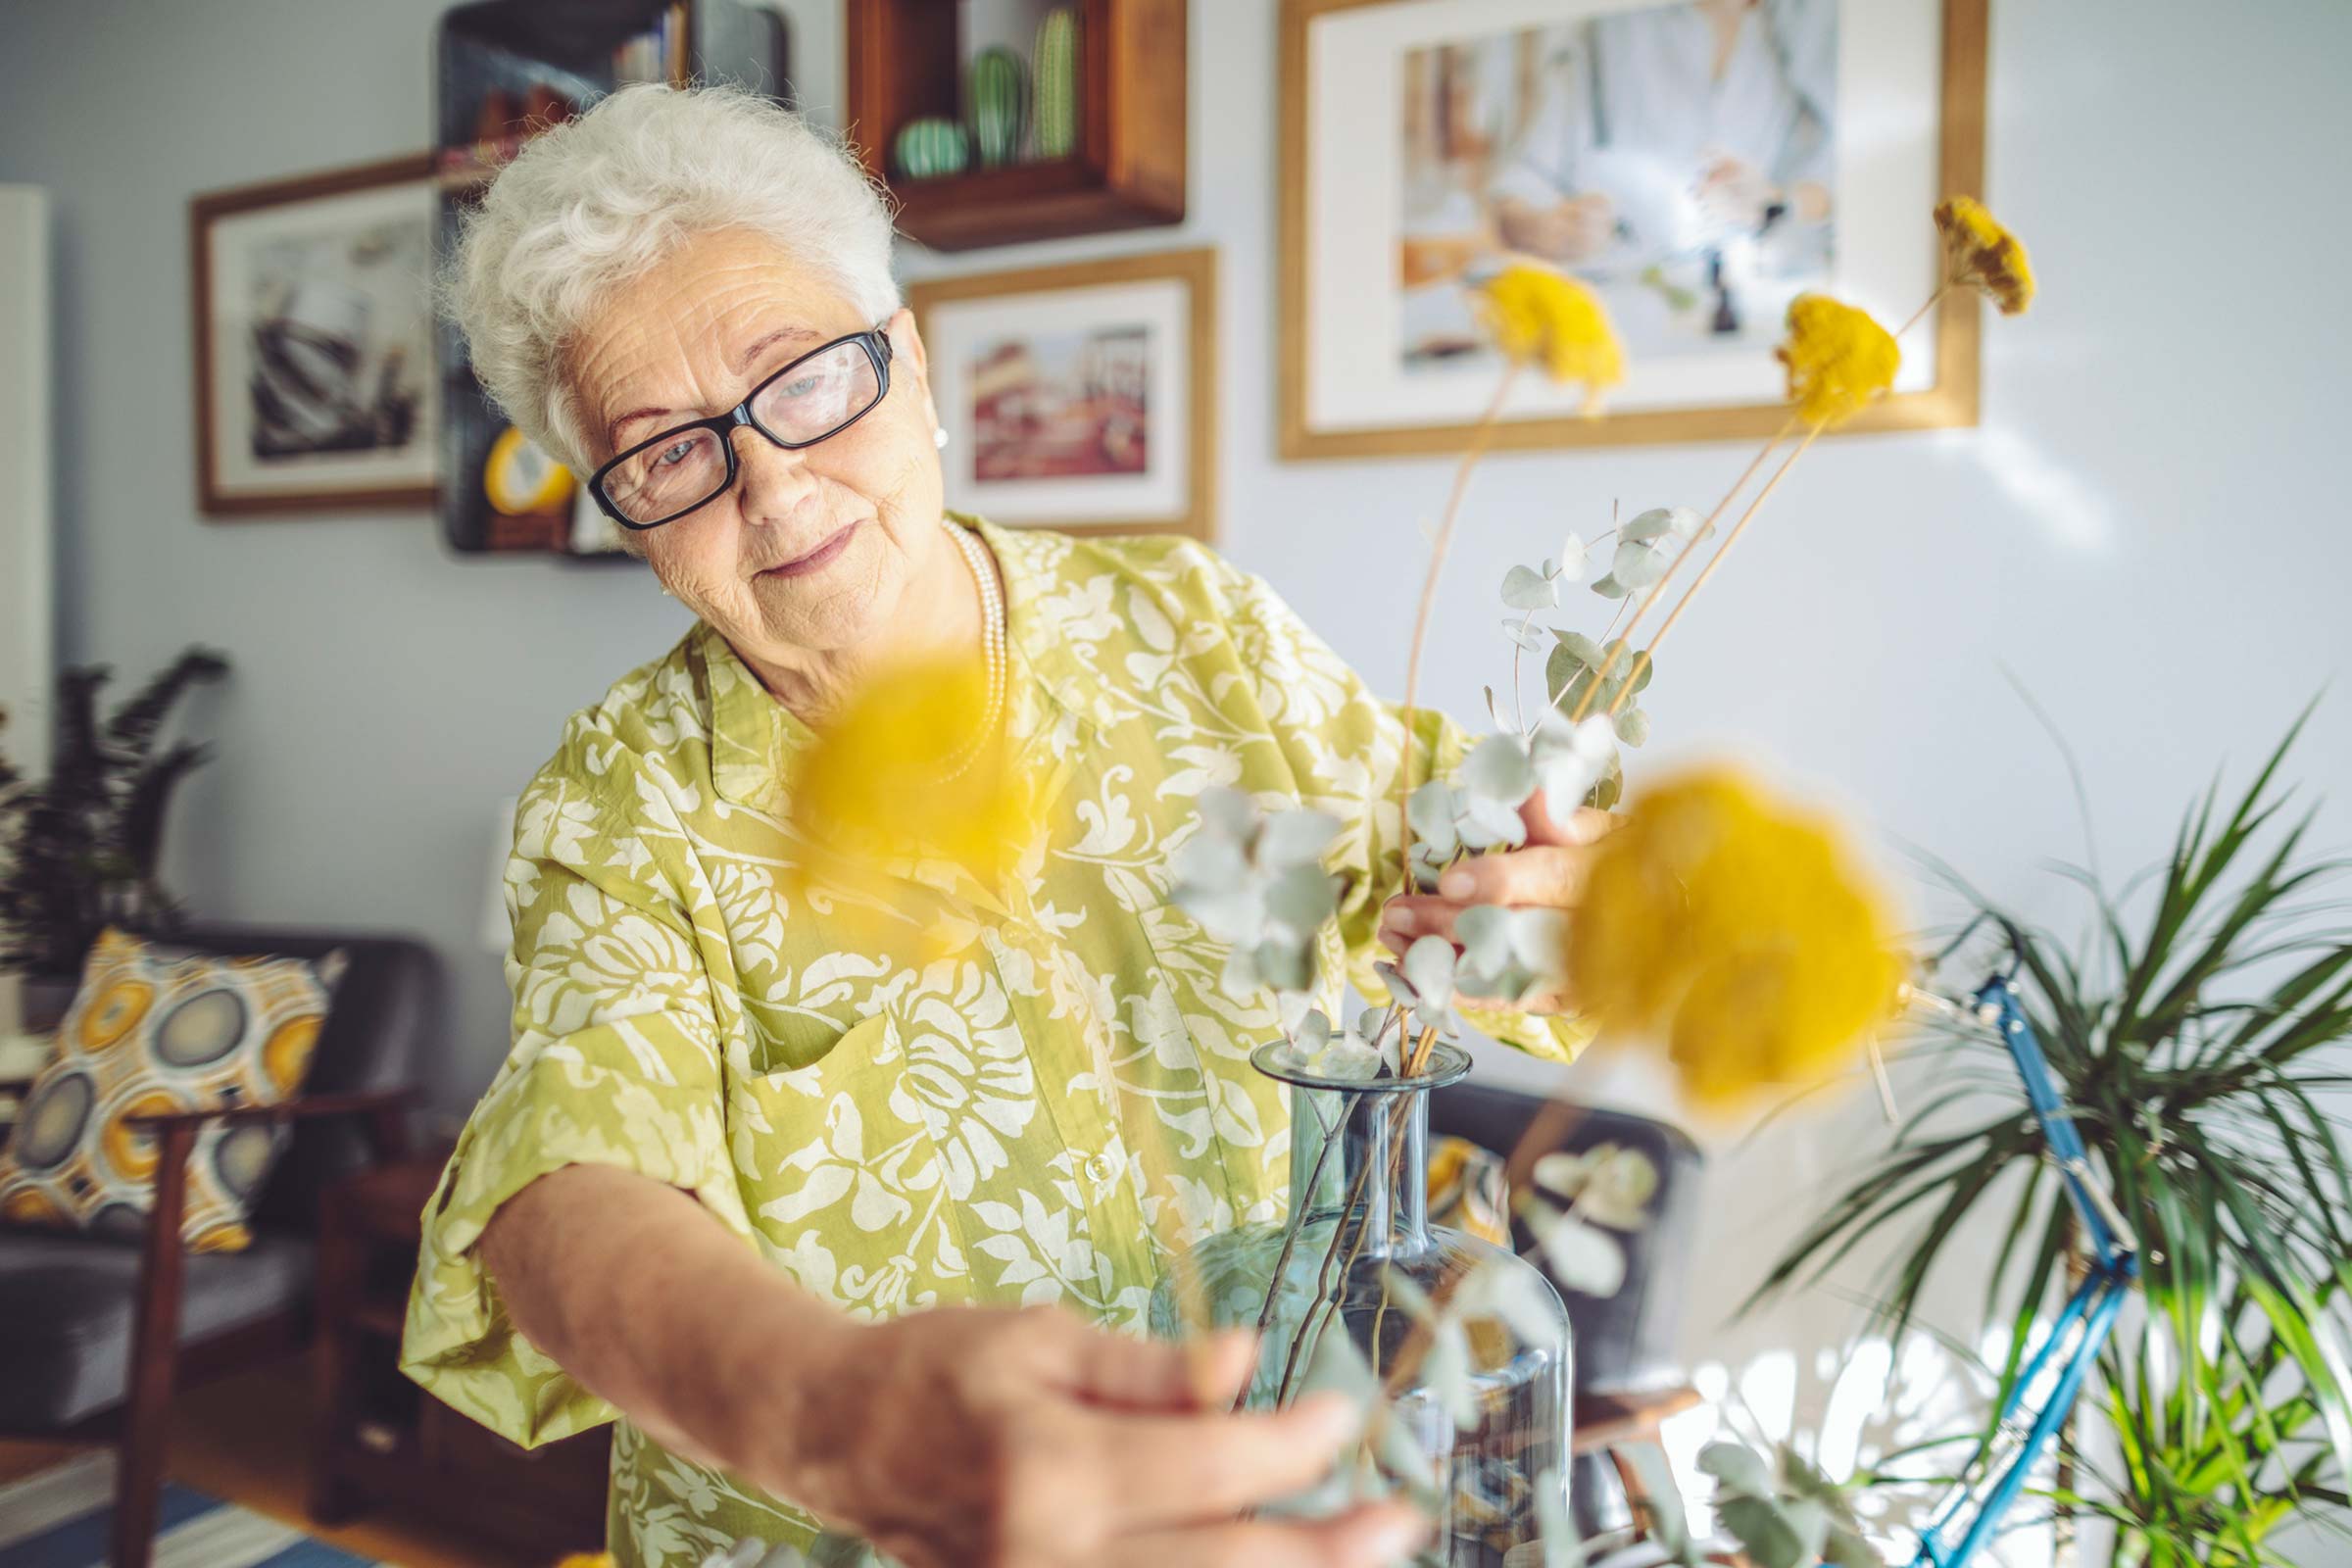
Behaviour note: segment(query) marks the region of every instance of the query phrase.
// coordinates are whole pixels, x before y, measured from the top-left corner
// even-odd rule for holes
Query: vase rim
[[[1412,1076],[1385,1075],[1368,1079],[1328,1077],[1286,1064],[1277,1058],[1289,1041],[1278,1039],[1257,1047],[1250,1054],[1251,1064],[1262,1074],[1282,1083],[1313,1090],[1359,1094],[1392,1094],[1428,1091],[1447,1086],[1467,1076],[1472,1064],[1468,1053],[1460,1047],[1446,1042],[1434,1043],[1423,1071]]]

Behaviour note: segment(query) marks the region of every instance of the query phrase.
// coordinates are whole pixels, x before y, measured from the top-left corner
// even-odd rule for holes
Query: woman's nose
[[[793,513],[816,493],[815,476],[809,471],[807,452],[782,449],[747,424],[729,432],[737,452],[740,511],[747,521],[765,524],[788,522]]]

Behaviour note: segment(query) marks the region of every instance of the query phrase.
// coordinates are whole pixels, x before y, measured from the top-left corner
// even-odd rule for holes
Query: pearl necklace
[[[994,737],[1004,698],[1006,653],[1004,603],[988,553],[976,532],[942,518],[942,524],[956,543],[973,577],[980,597],[987,691],[985,705],[975,737],[941,782],[952,782],[967,772]]]

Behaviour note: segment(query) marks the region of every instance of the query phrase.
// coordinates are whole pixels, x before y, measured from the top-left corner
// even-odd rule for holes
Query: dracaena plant
[[[2089,871],[2069,871],[2087,897],[2089,937],[2071,944],[1969,892],[1974,904],[2018,930],[2034,1024],[2093,1161],[2140,1242],[2142,1313],[2127,1313],[2076,1413],[2076,1452],[2046,1499],[2057,1514],[2113,1525],[2119,1565],[2285,1563],[2270,1542],[2291,1520],[2352,1542],[2345,1484],[2352,1443],[2352,1180],[2344,1148],[2343,1094],[2352,1083],[2352,926],[2321,891],[2352,862],[2308,849],[2311,812],[2296,812],[2278,775],[2301,720],[2247,787],[2228,798],[2217,783],[2193,804],[2155,874],[2112,893]],[[1815,1279],[1869,1241],[1892,1247],[1884,1315],[1898,1334],[1928,1289],[1981,1277],[1986,1317],[2006,1333],[2011,1380],[2063,1290],[2079,1244],[2040,1134],[1998,1043],[1964,1029],[1929,1040],[1937,1087],[1770,1271],[1759,1300]],[[1990,1270],[1953,1243],[1980,1210],[1995,1214],[2003,1243]]]
[[[36,782],[0,778],[0,968],[63,974],[74,970],[99,931],[110,922],[136,930],[162,929],[175,917],[176,906],[161,886],[159,870],[167,809],[176,787],[208,756],[206,747],[188,742],[160,744],[169,717],[187,689],[224,676],[227,663],[214,653],[192,648],[102,720],[97,699],[111,672],[104,665],[66,669],[57,680],[56,751],[48,779]]]

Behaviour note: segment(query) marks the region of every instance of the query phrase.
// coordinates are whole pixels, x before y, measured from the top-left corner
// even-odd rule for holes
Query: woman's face
[[[809,448],[786,452],[746,426],[731,432],[739,472],[732,489],[679,519],[634,537],[662,582],[755,663],[786,666],[879,641],[909,584],[937,566],[953,547],[941,527],[942,486],[923,350],[909,314],[902,309],[889,324],[893,353],[888,393],[864,418]],[[881,324],[862,318],[835,288],[761,237],[727,229],[692,239],[643,277],[617,291],[587,322],[566,353],[567,379],[598,463],[680,423],[725,412],[782,367],[825,343]]]

